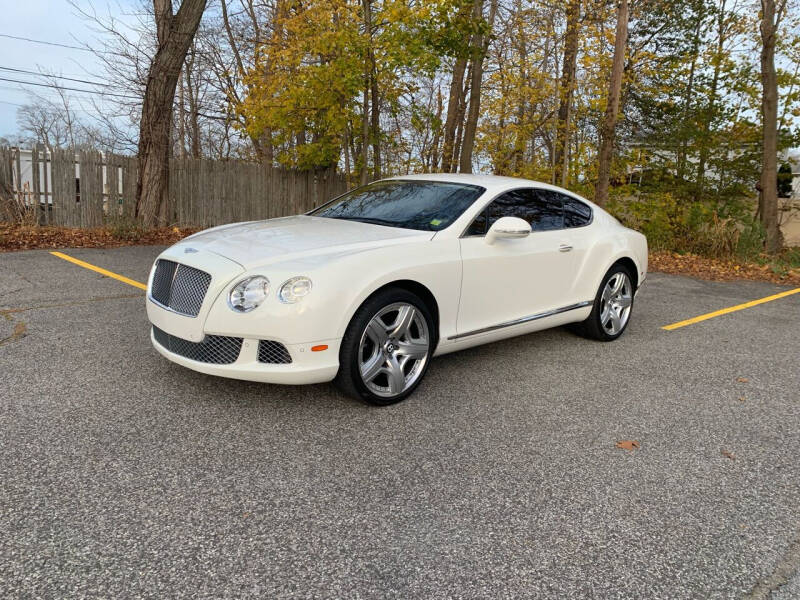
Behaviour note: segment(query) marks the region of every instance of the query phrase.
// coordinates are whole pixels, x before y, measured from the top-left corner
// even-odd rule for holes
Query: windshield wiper
[[[396,222],[388,220],[383,219],[366,217],[344,216],[334,216],[330,218],[345,220],[362,222],[364,223],[382,225],[394,227],[402,227],[402,225]]]

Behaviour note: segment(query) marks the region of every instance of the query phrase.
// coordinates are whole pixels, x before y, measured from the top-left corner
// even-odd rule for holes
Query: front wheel
[[[429,310],[419,297],[407,290],[391,288],[378,293],[363,304],[353,317],[344,335],[340,350],[340,369],[334,382],[344,393],[376,405],[390,405],[402,400],[412,393],[424,377],[435,342],[433,320]]]
[[[630,272],[625,266],[617,264],[613,266],[604,277],[595,298],[592,311],[588,318],[577,326],[580,333],[588,337],[602,341],[612,341],[620,337],[626,328],[630,319],[634,301],[634,289]]]

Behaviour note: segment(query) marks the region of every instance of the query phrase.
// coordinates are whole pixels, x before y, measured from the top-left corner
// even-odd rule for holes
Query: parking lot
[[[41,251],[0,254],[0,595],[4,597],[64,597],[572,598],[800,598],[800,293],[667,331],[662,326],[787,290],[764,282],[719,283],[652,273],[637,298],[630,327],[619,341],[607,345],[582,339],[560,328],[437,358],[418,392],[396,407],[375,408],[350,400],[330,386],[279,387],[204,376],[166,361],[151,348],[142,289]],[[65,254],[142,283],[160,247],[133,247],[107,250],[63,250]],[[620,440],[637,440],[640,448],[630,451],[615,447]]]

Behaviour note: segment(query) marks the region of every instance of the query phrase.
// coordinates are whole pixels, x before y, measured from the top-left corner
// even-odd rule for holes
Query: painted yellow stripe
[[[701,315],[696,317],[667,325],[661,328],[665,330],[672,330],[697,323],[709,319],[741,310],[749,308],[768,302],[786,297],[795,294],[800,293],[800,288],[790,290],[741,304]]]
[[[94,271],[103,275],[117,280],[142,290],[146,290],[146,285],[142,283],[88,263],[59,252],[49,252],[55,256],[87,269]]]

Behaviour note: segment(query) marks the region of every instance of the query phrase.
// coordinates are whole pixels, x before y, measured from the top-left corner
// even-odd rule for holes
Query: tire
[[[341,342],[339,355],[340,365],[334,384],[345,394],[374,405],[385,406],[400,402],[411,394],[424,378],[437,342],[434,321],[428,306],[416,295],[402,288],[387,288],[376,293],[362,304],[351,319]]]
[[[633,277],[628,268],[620,264],[616,264],[611,267],[602,280],[594,300],[592,311],[586,320],[576,325],[573,329],[579,334],[592,339],[607,342],[615,340],[623,334],[629,322],[633,309],[635,290],[633,284]],[[622,278],[622,286],[619,293],[612,291],[618,281]],[[611,305],[606,313],[609,298],[611,298]]]

